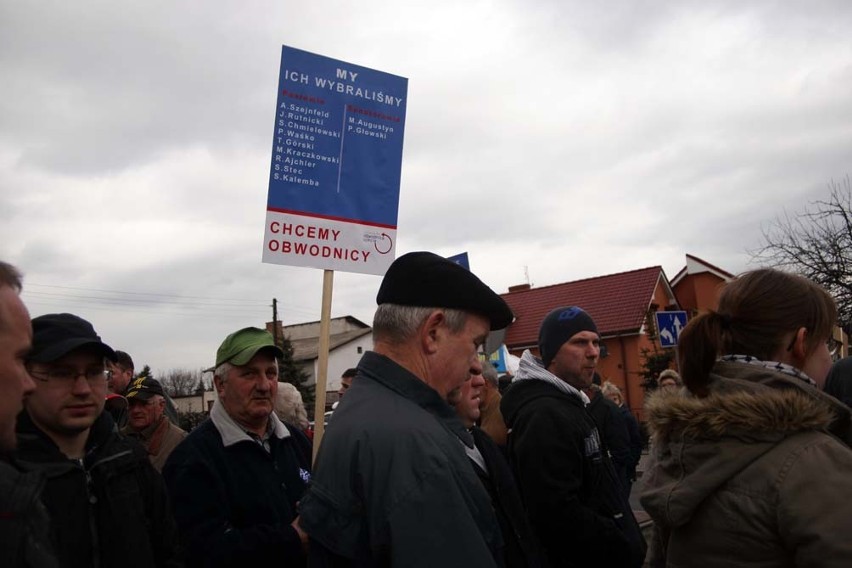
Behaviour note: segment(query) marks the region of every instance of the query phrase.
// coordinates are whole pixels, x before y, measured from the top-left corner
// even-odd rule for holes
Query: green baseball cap
[[[269,349],[274,351],[276,357],[284,357],[283,351],[275,345],[272,335],[266,330],[253,327],[246,327],[227,336],[218,349],[216,359],[216,367],[226,362],[236,365],[246,365],[261,349]]]

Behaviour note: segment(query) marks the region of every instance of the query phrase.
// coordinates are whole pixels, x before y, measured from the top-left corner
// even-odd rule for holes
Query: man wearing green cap
[[[270,333],[250,326],[233,333],[224,340],[217,352],[214,382],[218,396],[208,419],[192,432],[172,453],[163,469],[182,543],[186,550],[188,566],[224,566],[280,564],[297,567],[305,563],[304,549],[307,538],[299,526],[296,507],[310,480],[310,444],[301,432],[279,420],[272,410],[278,387],[278,358],[284,354],[275,344]]]

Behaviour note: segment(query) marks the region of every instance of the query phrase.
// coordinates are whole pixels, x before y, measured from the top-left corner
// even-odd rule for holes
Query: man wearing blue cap
[[[268,331],[250,327],[234,332],[225,339],[217,351],[214,383],[218,396],[208,419],[191,432],[170,455],[163,470],[169,490],[182,544],[187,550],[187,566],[303,566],[307,536],[299,528],[297,507],[310,479],[310,444],[299,430],[280,421],[273,411],[278,385],[278,357],[284,356]]]
[[[626,568],[638,568],[644,561],[645,543],[610,459],[602,447],[598,430],[586,409],[590,399],[581,391],[591,386],[600,352],[600,339],[596,325],[588,313],[575,305],[554,309],[543,319],[539,334],[540,360],[527,350],[523,353],[515,381],[502,397],[501,410],[509,430],[508,453],[531,522],[553,567],[616,566]]]
[[[179,566],[176,529],[169,509],[165,486],[140,445],[118,433],[110,414],[103,412],[107,387],[105,363],[114,358],[114,351],[102,341],[89,322],[75,315],[63,313],[39,316],[32,320],[33,338],[32,347],[26,358],[26,367],[36,386],[25,400],[25,409],[18,418],[17,431],[19,464],[27,470],[43,472],[48,478],[42,498],[50,516],[54,549],[64,567],[121,566],[125,568],[135,566]]]
[[[358,365],[358,374],[335,412],[319,452],[312,487],[301,503],[301,525],[311,538],[311,564],[317,566],[439,566],[443,568],[493,567],[503,565],[503,539],[490,499],[469,462],[464,447],[473,448],[473,439],[447,402],[458,400],[463,383],[483,371],[479,353],[489,331],[509,326],[514,315],[503,300],[467,269],[429,252],[413,252],[399,258],[389,267],[378,292],[373,328],[374,349],[364,355]]]

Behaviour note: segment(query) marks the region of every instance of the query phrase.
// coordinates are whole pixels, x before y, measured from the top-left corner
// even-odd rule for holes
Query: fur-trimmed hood
[[[711,374],[710,395],[703,399],[693,397],[684,389],[677,393],[661,390],[648,397],[645,404],[649,431],[652,437],[661,440],[669,440],[676,437],[701,440],[744,435],[749,439],[766,435],[773,439],[805,430],[826,430],[852,447],[852,412],[849,407],[798,379],[772,370],[743,363],[721,361],[716,363]]]
[[[654,441],[669,442],[676,439],[710,440],[730,436],[760,439],[766,437],[773,439],[805,430],[827,429],[834,419],[834,414],[826,404],[797,391],[766,388],[764,392],[758,393],[746,391],[712,392],[707,398],[698,398],[686,394],[659,392],[649,397],[646,406],[649,433]]]
[[[764,456],[793,436],[812,435],[816,432],[830,432],[849,445],[851,437],[849,409],[799,379],[745,363],[719,362],[714,366],[709,396],[696,398],[684,390],[679,393],[657,392],[646,400],[646,414],[653,449],[641,501],[653,518],[662,519],[670,526],[680,526],[689,521],[697,507],[729,481],[748,468],[757,467]],[[767,469],[767,478],[778,473]]]

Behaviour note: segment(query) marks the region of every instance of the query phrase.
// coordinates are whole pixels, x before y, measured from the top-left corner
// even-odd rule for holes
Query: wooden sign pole
[[[315,462],[324,432],[324,422],[330,339],[330,319],[333,285],[334,270],[323,270],[323,288],[318,355],[318,364],[315,393],[313,452],[313,462]]]

